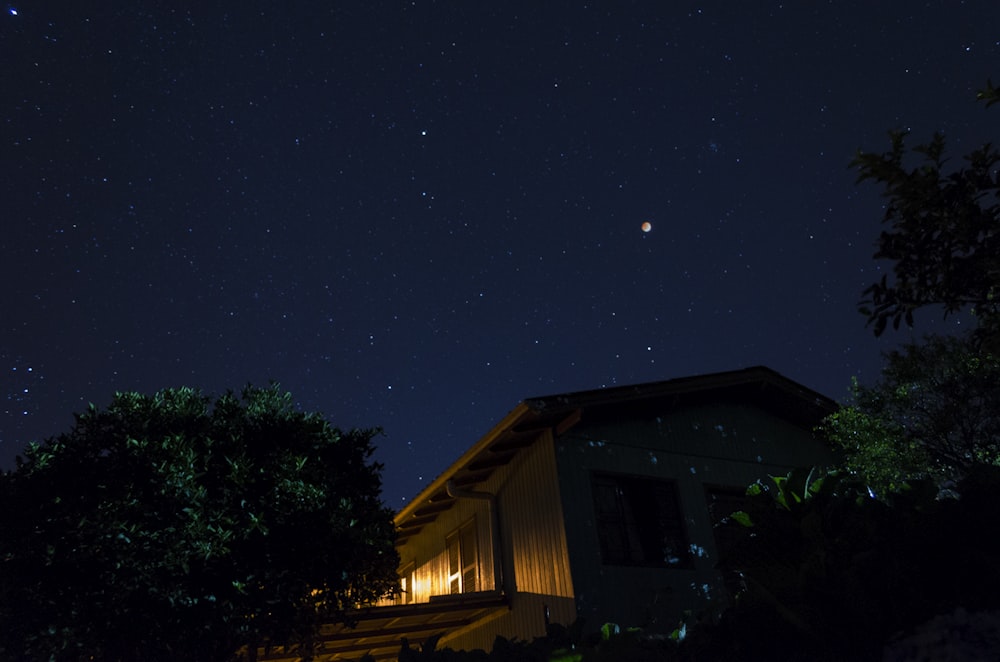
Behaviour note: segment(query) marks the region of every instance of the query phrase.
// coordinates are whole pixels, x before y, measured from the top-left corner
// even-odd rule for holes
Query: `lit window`
[[[411,604],[414,600],[413,578],[414,570],[414,564],[409,563],[400,571],[400,593],[397,604]]]
[[[592,481],[596,520],[603,563],[611,565],[626,565],[672,567],[691,567],[691,558],[675,484],[671,481],[645,477],[610,474],[594,474]]]
[[[478,587],[478,556],[475,521],[474,519],[465,524],[446,538],[449,572],[448,578],[449,592],[453,594],[475,592]]]

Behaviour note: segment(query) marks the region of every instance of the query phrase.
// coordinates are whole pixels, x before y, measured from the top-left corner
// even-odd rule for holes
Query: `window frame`
[[[747,488],[734,485],[716,484],[706,484],[704,487],[706,504],[712,526],[712,538],[716,551],[716,557],[721,560],[725,560],[724,555],[731,553],[734,541],[738,540],[738,534],[733,532],[728,526],[722,527],[723,523],[730,519],[732,513],[737,512],[743,508],[732,509],[740,501],[744,506],[748,501]],[[727,592],[731,595],[736,595],[745,587],[742,573],[735,571],[723,572],[723,584]]]
[[[676,480],[657,476],[595,471],[591,473],[592,502],[595,529],[602,564],[610,566],[648,567],[670,569],[692,569],[694,560],[690,547],[687,523]],[[642,525],[650,520],[656,523],[652,526]]]
[[[414,587],[415,563],[411,561],[402,567],[400,571],[400,593],[396,604],[411,604],[415,601],[414,594]]]
[[[481,581],[480,572],[478,531],[476,518],[472,517],[447,535],[445,539],[446,579],[448,594],[453,595],[478,592]]]

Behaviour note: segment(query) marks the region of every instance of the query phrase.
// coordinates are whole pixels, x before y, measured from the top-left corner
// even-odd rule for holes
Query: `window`
[[[706,486],[706,498],[713,527],[713,532],[718,552],[723,553],[729,549],[735,539],[733,529],[722,525],[728,521],[733,512],[745,510],[747,501],[746,488],[742,488],[722,486]]]
[[[731,525],[725,525],[733,513],[745,509],[747,500],[746,488],[742,488],[722,486],[706,486],[706,497],[713,526],[713,533],[719,558],[724,561],[731,555],[736,543],[740,539],[738,528],[734,529]],[[724,585],[731,596],[735,595],[742,587],[742,575],[735,571],[724,571],[723,576]]]
[[[414,600],[413,588],[414,572],[414,563],[408,563],[400,572],[400,594],[396,604],[411,604]]]
[[[718,525],[728,518],[734,512],[744,510],[747,503],[746,488],[723,486],[706,486],[706,496],[713,525]]]
[[[450,594],[467,593],[478,591],[478,555],[475,519],[472,519],[446,538],[448,561],[448,582]]]
[[[674,482],[655,478],[609,474],[594,474],[592,481],[597,529],[601,547],[602,561],[606,564],[669,567],[690,567],[691,560],[683,520]]]

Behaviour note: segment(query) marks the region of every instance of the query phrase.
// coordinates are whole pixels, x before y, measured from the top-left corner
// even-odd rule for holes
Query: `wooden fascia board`
[[[475,613],[450,620],[432,621],[411,625],[402,625],[384,628],[373,631],[356,632],[349,630],[334,634],[317,637],[317,640],[325,643],[330,642],[358,640],[365,640],[370,647],[385,645],[385,643],[370,641],[383,637],[395,637],[399,635],[406,635],[410,638],[424,634],[433,634],[442,630],[463,627],[478,620],[481,616],[480,611]],[[393,643],[398,647],[398,639]],[[348,650],[342,647],[337,650]],[[393,642],[389,642],[391,646]]]
[[[804,401],[824,405],[835,406],[834,402],[827,397],[804,386],[767,367],[757,366],[740,370],[685,377],[664,381],[530,398],[525,401],[541,412],[611,406],[619,403],[661,398],[672,395],[682,396],[687,394],[755,384],[773,386]]]
[[[428,501],[438,492],[445,490],[448,480],[452,479],[456,473],[471,462],[505,432],[514,426],[533,410],[527,404],[521,402],[484,436],[453,463],[417,495],[413,500],[397,513],[394,519],[397,527]]]

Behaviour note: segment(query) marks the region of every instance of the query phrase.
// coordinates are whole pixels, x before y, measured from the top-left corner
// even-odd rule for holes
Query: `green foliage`
[[[994,104],[1000,102],[1000,89],[994,87],[991,80],[988,80],[984,89],[977,92],[977,100],[984,101],[986,102],[986,107],[988,108]]]
[[[731,527],[730,546],[722,550],[721,570],[738,573],[744,583],[733,606],[718,619],[690,629],[678,652],[680,659],[766,659],[779,655],[786,659],[837,660],[880,660],[884,645],[893,635],[961,606],[975,611],[992,607],[1000,587],[1000,547],[983,531],[993,519],[994,504],[1000,485],[1000,468],[977,465],[956,488],[960,499],[937,499],[938,489],[929,481],[918,481],[880,501],[869,497],[865,486],[843,471],[820,474],[802,470],[758,484],[748,492],[746,510],[751,526],[730,519],[720,526]]]
[[[914,310],[926,306],[941,307],[946,315],[968,308],[979,318],[985,335],[996,335],[1000,308],[1000,219],[1000,176],[997,172],[1000,152],[988,143],[966,155],[963,167],[951,168],[945,154],[945,138],[936,133],[929,142],[908,149],[905,131],[890,132],[890,149],[882,154],[859,152],[850,165],[859,171],[859,181],[871,180],[884,187],[884,195],[888,200],[883,221],[887,228],[881,233],[875,258],[893,261],[893,280],[886,276],[866,289],[859,309],[873,326],[876,335],[881,335],[890,321],[895,329],[904,321],[912,327]],[[998,93],[990,82],[977,96],[989,106],[998,101]]]
[[[0,614],[0,658],[133,660],[228,659],[241,645],[303,643],[305,650],[320,621],[341,619],[344,609],[372,601],[396,588],[393,514],[380,502],[380,466],[370,461],[374,430],[339,431],[318,415],[295,411],[290,394],[247,386],[239,396],[231,392],[213,401],[192,388],[166,389],[155,394],[117,393],[106,410],[91,405],[68,433],[30,446],[14,471],[2,474]]]
[[[678,659],[740,659],[879,660],[893,636],[919,628],[937,614],[994,609],[1000,588],[1000,546],[989,532],[1000,482],[1000,190],[1000,153],[990,143],[970,153],[959,168],[946,160],[944,136],[935,135],[928,143],[908,148],[905,132],[892,132],[889,151],[882,154],[859,153],[852,163],[860,178],[881,184],[888,201],[875,259],[891,260],[893,272],[865,290],[860,309],[878,337],[889,326],[912,325],[916,309],[940,306],[946,315],[968,310],[978,318],[979,328],[965,338],[931,337],[888,354],[881,381],[867,388],[855,382],[853,403],[825,419],[820,430],[846,453],[844,468],[824,474],[801,470],[750,485],[745,509],[723,520],[719,569],[738,580],[734,603],[720,615],[690,629],[678,649]],[[988,107],[1000,101],[1000,92],[990,83],[977,95]]]
[[[958,479],[975,464],[1000,464],[1000,358],[985,352],[975,342],[963,338],[930,336],[921,344],[909,344],[887,355],[881,380],[870,388],[854,383],[854,402],[825,419],[821,429],[827,437],[845,451],[847,469],[864,477],[878,495],[900,488],[909,480],[929,478],[940,484]]]
[[[845,406],[825,419],[820,429],[828,439],[845,451],[844,468],[850,472],[862,476],[875,494],[880,495],[902,488],[908,480],[930,475],[932,470],[929,456],[919,443],[905,437],[904,431],[898,424],[880,419],[875,415],[862,410],[859,405]],[[856,402],[861,388],[855,380],[853,388]]]

